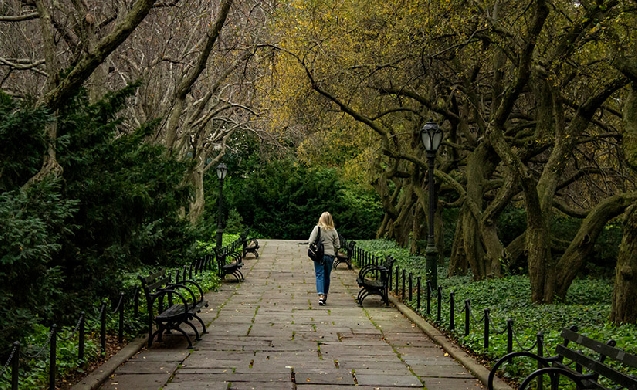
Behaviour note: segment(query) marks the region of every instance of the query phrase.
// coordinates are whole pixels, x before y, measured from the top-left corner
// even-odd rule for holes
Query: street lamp
[[[217,220],[216,243],[216,249],[217,251],[221,250],[222,245],[223,229],[223,212],[222,208],[223,194],[223,181],[227,174],[227,167],[223,162],[217,166],[216,170],[219,181],[219,188],[218,211]]]
[[[434,159],[443,137],[442,129],[435,122],[429,121],[423,127],[420,134],[426,151],[426,155],[428,162],[429,204],[429,231],[426,250],[426,275],[430,278],[431,288],[435,290],[438,286],[437,281],[437,264],[438,252],[435,244],[434,235],[435,188],[434,185]]]

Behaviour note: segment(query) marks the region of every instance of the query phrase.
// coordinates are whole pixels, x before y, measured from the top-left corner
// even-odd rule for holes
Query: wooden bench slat
[[[637,368],[637,356],[631,354],[613,346],[591,339],[572,330],[567,328],[562,330],[562,338],[575,342],[603,355],[613,359],[633,368]]]
[[[496,370],[505,363],[519,357],[525,357],[534,359],[542,364],[546,368],[541,368],[533,372],[523,380],[521,387],[525,387],[537,378],[547,374],[551,378],[552,386],[557,386],[560,377],[565,376],[580,383],[578,388],[587,389],[609,390],[599,382],[599,378],[604,378],[603,383],[612,382],[615,386],[610,388],[614,389],[620,385],[622,389],[637,390],[637,378],[619,371],[607,363],[609,359],[623,364],[627,368],[637,368],[635,364],[637,357],[614,346],[614,341],[603,343],[578,333],[574,326],[572,329],[564,328],[561,333],[564,343],[556,347],[556,356],[545,358],[529,352],[516,352],[507,354],[496,362],[489,374],[487,389],[493,389],[493,380]],[[583,368],[581,370],[570,367],[571,363]],[[588,349],[584,351],[577,351],[580,347]],[[551,367],[547,367],[549,360]]]
[[[611,368],[600,361],[568,348],[561,345],[556,346],[556,353],[598,374],[603,377],[605,377],[629,389],[637,389],[637,381],[626,375]]]

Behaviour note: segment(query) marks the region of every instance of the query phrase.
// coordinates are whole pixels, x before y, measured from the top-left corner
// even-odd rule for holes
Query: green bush
[[[282,159],[269,162],[259,170],[236,176],[231,173],[224,183],[224,196],[227,197],[228,209],[237,211],[240,215],[243,224],[248,226],[260,237],[284,239],[306,239],[323,211],[329,211],[333,215],[338,232],[347,238],[373,238],[382,217],[382,210],[377,196],[371,192],[348,187],[340,180],[335,169],[310,169],[302,166],[290,159]],[[215,196],[218,196],[218,179],[211,173],[208,180],[209,196],[208,204],[217,204]],[[212,216],[208,215],[208,221],[213,221]],[[216,213],[215,209],[206,213]]]
[[[28,101],[19,103],[0,90],[0,193],[15,190],[22,186],[41,168],[44,154],[46,150],[46,138],[43,127],[53,119],[47,114],[46,109],[38,109],[31,107]]]
[[[0,357],[5,357],[12,343],[23,338],[35,324],[71,325],[78,318],[79,312],[104,297],[116,296],[122,288],[122,274],[145,264],[153,266],[169,266],[188,263],[196,254],[194,243],[201,236],[199,230],[180,217],[180,209],[188,204],[190,189],[182,184],[186,165],[166,156],[164,148],[146,143],[145,138],[153,129],[152,123],[132,133],[123,132],[118,114],[137,87],[133,85],[91,104],[84,90],[57,113],[57,159],[64,171],[59,181],[43,180],[19,190],[40,167],[44,150],[42,143],[46,124],[50,119],[43,112],[15,104],[5,95],[0,96],[0,149],[2,169],[8,170],[0,185],[0,266],[0,278],[4,281],[0,288]],[[21,131],[22,127],[37,135],[25,136],[24,141],[11,136],[11,131]],[[21,157],[10,153],[24,148],[26,155]]]
[[[64,276],[61,267],[51,265],[61,246],[59,242],[61,237],[73,230],[73,224],[68,222],[70,218],[77,209],[77,202],[62,200],[59,191],[59,185],[53,182],[44,181],[26,190],[16,190],[0,194],[0,218],[3,222],[0,226],[0,280],[4,281],[0,285],[0,356],[4,357],[14,341],[21,340],[41,320],[53,317],[56,307],[56,301],[63,294]]]

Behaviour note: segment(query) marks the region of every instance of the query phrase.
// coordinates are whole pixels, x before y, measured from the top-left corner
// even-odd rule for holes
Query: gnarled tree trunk
[[[615,284],[612,301],[610,320],[616,324],[627,323],[637,323],[637,304],[636,306],[637,296],[637,205],[633,204],[627,211],[624,221],[624,234],[619,252],[615,276]]]

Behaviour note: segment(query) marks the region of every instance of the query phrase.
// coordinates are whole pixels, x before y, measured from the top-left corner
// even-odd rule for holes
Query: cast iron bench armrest
[[[175,287],[179,287],[187,290],[190,294],[194,302],[198,302],[203,301],[204,297],[204,292],[200,285],[196,282],[192,280],[183,280],[178,283],[171,284],[170,286]],[[196,289],[199,294],[197,295],[194,290],[188,286],[191,285],[196,288]]]
[[[361,268],[359,272],[356,280],[360,288],[357,298],[358,303],[362,306],[362,303],[365,298],[370,295],[379,295],[387,306],[389,305],[389,283],[394,259],[388,256],[384,264],[380,265],[373,264],[369,264]]]
[[[509,363],[515,358],[522,357],[526,357],[535,360],[543,365],[543,366],[548,367],[552,362],[557,361],[562,358],[560,356],[542,357],[535,354],[531,352],[525,351],[520,351],[518,352],[512,352],[507,354],[498,360],[493,366],[490,371],[488,378],[487,385],[488,389],[493,389],[493,384],[497,370],[505,363]]]
[[[171,295],[175,295],[180,298],[181,304],[184,308],[184,312],[188,312],[191,310],[188,308],[193,306],[194,301],[189,300],[182,292],[176,289],[170,287],[162,290],[164,296],[170,297]],[[180,304],[172,304],[164,310],[164,312],[168,311],[172,307]],[[159,312],[158,317],[160,314],[164,314]],[[161,296],[157,298],[161,298]]]
[[[148,315],[148,330],[149,334],[148,347],[152,346],[153,339],[157,335],[160,342],[163,331],[177,330],[187,339],[189,349],[193,346],[189,336],[179,325],[185,324],[191,327],[195,333],[197,341],[200,334],[191,321],[195,318],[201,325],[205,334],[206,332],[205,324],[197,314],[203,307],[209,305],[204,299],[203,291],[196,281],[188,280],[183,280],[173,284],[165,270],[161,270],[146,277],[139,276],[147,303]],[[153,333],[153,324],[157,325],[157,330]],[[180,303],[173,303],[174,297]]]
[[[541,357],[530,352],[516,352],[510,353],[498,360],[490,371],[487,383],[487,388],[492,390],[494,377],[499,368],[506,362],[510,362],[515,357],[529,357],[539,362],[539,368],[523,379],[519,389],[526,389],[534,379],[547,375],[551,382],[551,388],[560,388],[560,378],[565,377],[574,382],[578,389],[588,389],[607,390],[605,383],[610,383],[625,389],[637,390],[637,379],[616,369],[620,364],[625,368],[631,370],[637,369],[637,356],[633,355],[615,347],[615,341],[609,340],[606,344],[577,333],[577,326],[562,329],[561,336],[564,342],[556,347],[556,356],[550,357]],[[614,361],[613,368],[604,362],[608,359]],[[566,364],[564,360],[574,364],[575,369]],[[580,351],[583,347],[587,353]],[[571,342],[575,348],[569,346]],[[604,378],[603,383],[598,380]]]
[[[219,250],[215,250],[215,255],[218,268],[218,273],[220,278],[224,279],[226,275],[233,275],[237,281],[243,281],[244,277],[240,270],[243,265],[241,252],[236,250],[241,248],[235,248],[232,251],[227,248],[223,248]],[[229,256],[233,260],[229,263],[227,260]]]

